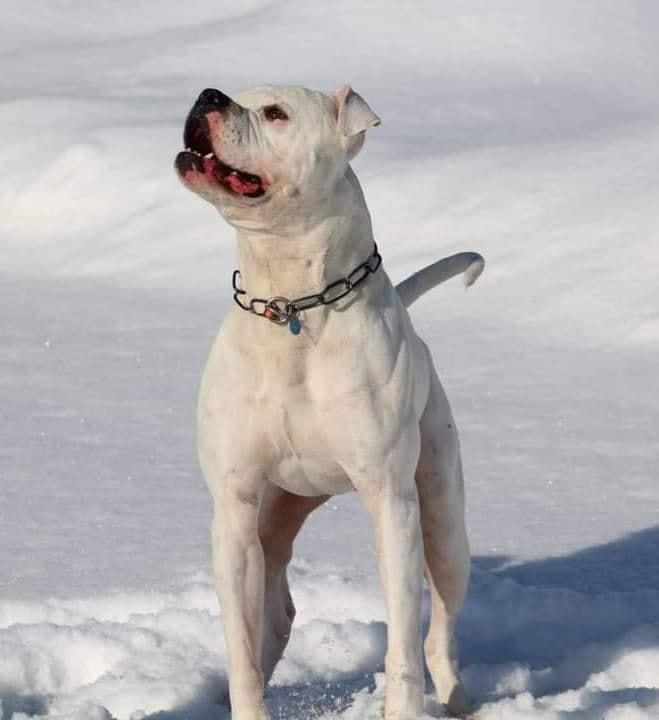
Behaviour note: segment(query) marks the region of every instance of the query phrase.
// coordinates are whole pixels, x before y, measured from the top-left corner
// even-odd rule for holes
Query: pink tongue
[[[224,179],[235,193],[240,194],[247,194],[256,192],[261,188],[260,183],[249,182],[242,179],[240,175],[236,174],[230,174]]]

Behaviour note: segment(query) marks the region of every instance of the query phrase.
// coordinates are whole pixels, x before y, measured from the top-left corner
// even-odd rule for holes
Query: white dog
[[[214,501],[213,559],[229,657],[230,698],[234,720],[268,720],[262,692],[287,644],[295,612],[286,576],[294,539],[309,513],[333,495],[355,490],[372,516],[388,617],[385,719],[409,720],[423,714],[424,675],[420,633],[420,613],[424,568],[432,600],[432,620],[423,648],[439,700],[457,714],[467,709],[459,679],[453,629],[464,598],[469,572],[469,552],[464,523],[464,490],[456,426],[428,350],[413,329],[405,307],[432,286],[462,271],[469,285],[483,269],[482,257],[466,252],[436,263],[394,288],[381,265],[361,187],[349,164],[363,144],[366,130],[380,121],[365,101],[347,85],[332,95],[300,88],[263,87],[243,93],[235,101],[216,90],[204,90],[190,112],[184,130],[185,151],[176,156],[177,173],[186,186],[213,204],[237,231],[240,271],[233,274],[236,305],[224,321],[207,363],[199,400],[199,450],[202,467]]]

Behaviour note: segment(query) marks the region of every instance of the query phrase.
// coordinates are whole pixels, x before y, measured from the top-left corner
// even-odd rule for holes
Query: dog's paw
[[[475,708],[469,699],[462,686],[458,684],[454,688],[446,704],[450,717],[468,720],[471,718]]]

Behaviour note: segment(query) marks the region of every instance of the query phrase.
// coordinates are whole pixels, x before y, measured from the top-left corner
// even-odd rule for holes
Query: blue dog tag
[[[301,324],[299,318],[294,316],[289,319],[289,328],[292,334],[297,335],[301,332]]]

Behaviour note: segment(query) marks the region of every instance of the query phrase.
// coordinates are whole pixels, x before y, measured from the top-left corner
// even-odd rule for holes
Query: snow
[[[0,250],[1,337],[0,382],[0,719],[220,720],[227,718],[225,652],[209,567],[210,504],[195,460],[194,413],[198,377],[214,332],[230,301],[230,273],[235,261],[231,232],[209,207],[181,188],[171,169],[187,108],[201,88],[213,85],[229,92],[265,82],[299,83],[329,89],[350,81],[382,118],[355,165],[364,186],[387,269],[395,280],[446,254],[476,249],[488,260],[484,274],[467,293],[457,280],[435,291],[412,308],[415,325],[431,347],[460,426],[468,487],[468,522],[476,565],[459,630],[465,681],[479,707],[478,720],[629,720],[659,718],[659,538],[657,355],[659,348],[659,95],[659,5],[648,0],[567,2],[450,0],[415,4],[236,1],[124,2],[61,0],[5,1],[0,29]],[[367,515],[353,497],[340,497],[316,511],[297,544],[291,583],[298,610],[294,634],[267,696],[274,717],[355,720],[381,717],[384,615]],[[445,716],[428,692],[427,717]]]
[[[215,704],[226,694],[225,650],[218,627],[217,608],[210,578],[200,573],[182,581],[176,592],[122,592],[82,599],[3,602],[1,678],[8,691],[4,706],[30,714],[48,709],[49,717],[101,717],[101,706],[117,717],[192,718],[226,718],[226,708]],[[473,693],[484,705],[479,718],[530,717],[561,719],[567,710],[577,717],[618,717],[655,717],[659,709],[659,691],[656,687],[659,658],[659,628],[656,623],[657,589],[586,594],[571,590],[528,587],[485,570],[476,570],[460,634],[466,662],[465,680]],[[292,582],[298,607],[298,626],[276,675],[268,700],[275,717],[378,718],[382,679],[372,672],[381,672],[385,641],[384,613],[377,585],[318,563],[294,562]],[[437,718],[439,709],[428,695],[428,716]],[[635,707],[645,708],[647,715],[629,715]]]

